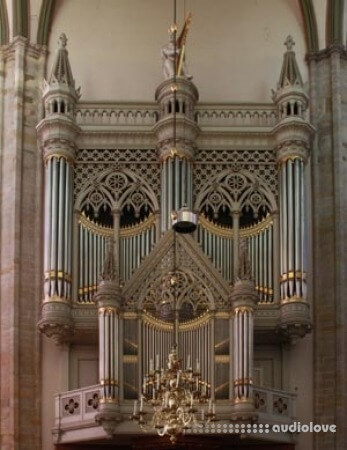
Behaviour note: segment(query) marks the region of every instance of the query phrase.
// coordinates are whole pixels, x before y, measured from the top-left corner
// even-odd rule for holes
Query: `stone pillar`
[[[36,325],[39,318],[42,287],[42,161],[37,151],[36,132],[35,127],[40,119],[40,89],[43,79],[46,57],[46,49],[36,45],[31,45],[23,36],[16,36],[10,44],[1,46],[0,57],[0,85],[1,89],[0,102],[0,190],[1,194],[0,209],[0,338],[0,396],[1,448],[5,450],[31,448],[40,448],[41,443],[40,428],[41,411],[40,406],[41,374],[40,370],[41,356],[41,338],[37,332]]]
[[[253,318],[255,305],[258,300],[258,296],[255,289],[254,284],[251,280],[243,279],[237,279],[233,288],[231,295],[231,307],[233,335],[231,339],[233,350],[232,354],[233,358],[233,384],[232,388],[233,392],[233,403],[231,416],[233,420],[254,420],[258,417],[255,409],[252,389],[253,359],[253,341],[254,327]]]
[[[314,422],[319,423],[333,423],[337,425],[337,433],[314,433],[315,449],[320,450],[326,449],[337,450],[345,448],[347,437],[346,411],[347,407],[347,348],[346,344],[347,322],[347,285],[346,281],[347,265],[347,193],[346,189],[347,175],[347,160],[346,149],[347,133],[346,124],[347,105],[345,101],[347,94],[347,86],[345,82],[347,75],[347,53],[344,46],[334,45],[308,56],[310,83],[310,105],[311,121],[317,132],[313,143],[311,164],[312,176],[312,225],[313,235],[312,282],[314,305]]]
[[[158,143],[157,148],[161,166],[161,229],[162,233],[170,229],[172,224],[171,215],[172,211],[176,211],[186,206],[191,210],[193,206],[193,169],[192,165],[195,151],[195,142],[200,130],[194,119],[194,107],[198,99],[198,92],[194,84],[186,78],[178,77],[176,81],[169,79],[160,84],[156,91],[156,100],[160,106],[160,117],[154,128]]]

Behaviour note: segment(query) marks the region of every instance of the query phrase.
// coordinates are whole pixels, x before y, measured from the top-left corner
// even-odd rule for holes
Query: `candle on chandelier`
[[[142,413],[143,409],[143,396],[141,396],[140,403],[140,410]]]
[[[137,412],[137,408],[138,402],[136,399],[134,402],[134,406],[133,415],[135,416]]]
[[[151,357],[150,362],[149,368],[150,372],[153,372],[154,369],[153,360]]]
[[[187,369],[189,370],[191,366],[191,358],[190,354],[188,354],[187,361]]]
[[[159,370],[159,354],[157,354],[156,357],[156,367],[155,365],[156,370]]]

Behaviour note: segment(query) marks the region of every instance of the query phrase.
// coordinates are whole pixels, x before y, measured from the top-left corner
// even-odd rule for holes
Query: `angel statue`
[[[175,39],[176,33],[172,26],[169,30],[169,43],[164,46],[161,51],[164,77],[165,79],[169,79],[174,77],[176,66],[176,77],[183,77],[188,79],[192,79],[192,76],[188,74],[186,69],[185,56],[185,44],[187,35],[191,21],[191,13],[189,13],[185,22],[184,26],[180,35],[176,41],[176,46],[175,43]]]

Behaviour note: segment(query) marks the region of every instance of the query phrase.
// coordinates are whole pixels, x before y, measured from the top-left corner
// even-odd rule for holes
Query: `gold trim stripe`
[[[194,329],[198,328],[207,324],[210,319],[210,313],[206,311],[206,313],[199,317],[195,319],[188,322],[179,324],[179,331],[190,331]],[[163,321],[154,317],[146,312],[145,311],[142,315],[143,322],[153,326],[158,329],[163,329],[161,330],[172,332],[173,330],[173,324],[168,322]]]
[[[227,364],[229,363],[230,359],[229,355],[216,355],[215,358],[215,363],[222,364]]]
[[[233,229],[221,226],[214,223],[204,216],[205,215],[199,214],[199,225],[204,228],[208,230],[209,232],[217,235],[223,237],[230,239],[233,239]],[[251,227],[245,228],[241,228],[239,232],[240,237],[248,237],[256,235],[262,232],[273,225],[273,217],[270,215],[262,221],[255,225]]]
[[[301,279],[306,280],[307,273],[300,271],[293,272],[295,271],[289,271],[291,272],[284,273],[281,275],[280,280],[281,283],[286,281],[288,280]]]
[[[123,358],[123,363],[134,364],[136,364],[138,362],[138,358],[137,355],[124,355]]]
[[[72,276],[66,272],[54,270],[50,270],[52,271],[46,271],[44,274],[45,280],[54,279],[62,279],[71,282],[72,280]]]
[[[142,233],[148,229],[152,228],[155,224],[156,219],[155,214],[152,213],[144,220],[138,224],[129,227],[125,227],[120,229],[120,238],[126,238],[134,236]],[[92,232],[99,235],[106,237],[112,237],[114,234],[113,228],[100,225],[90,220],[82,213],[79,217],[78,221],[83,227]]]

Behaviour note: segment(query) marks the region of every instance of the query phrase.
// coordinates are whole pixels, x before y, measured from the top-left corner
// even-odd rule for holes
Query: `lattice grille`
[[[157,155],[155,149],[80,149],[77,154],[75,169],[75,198],[78,195],[87,179],[93,178],[106,169],[113,165],[116,171],[120,168],[127,168],[139,176],[150,185],[158,199],[160,192],[160,169]]]
[[[276,197],[278,188],[277,174],[275,156],[275,152],[268,150],[204,150],[197,151],[194,168],[194,201],[201,190],[208,181],[214,176],[228,167],[236,171],[245,169],[253,173],[264,181]]]

